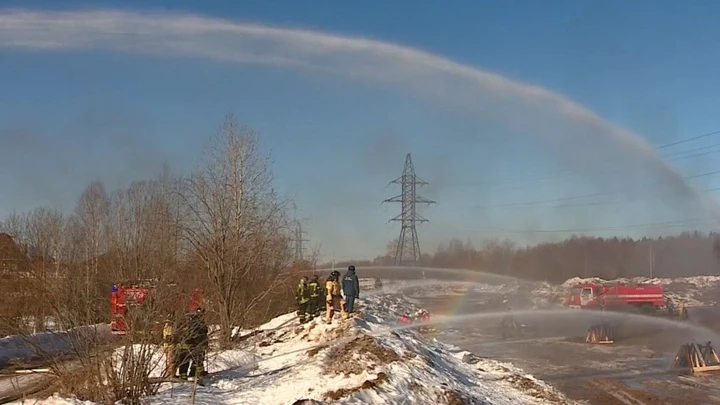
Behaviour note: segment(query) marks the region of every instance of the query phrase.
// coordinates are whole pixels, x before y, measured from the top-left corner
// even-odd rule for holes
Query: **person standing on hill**
[[[296,300],[298,307],[297,314],[299,318],[299,323],[305,323],[308,310],[308,306],[310,299],[308,288],[307,278],[304,276],[302,276],[296,290]]]
[[[331,323],[336,309],[340,309],[342,318],[347,318],[345,311],[344,304],[341,293],[341,287],[339,281],[340,274],[338,271],[334,270],[327,279],[325,284],[326,302],[326,315],[325,320],[327,324]]]
[[[320,305],[320,287],[317,275],[313,275],[308,285],[308,291],[310,300],[308,304],[307,312],[311,318],[317,316],[319,311]]]
[[[346,305],[345,309],[347,313],[354,313],[354,303],[356,298],[359,298],[360,289],[359,284],[359,280],[356,274],[354,265],[349,265],[348,269],[343,278],[342,287],[345,297]]]

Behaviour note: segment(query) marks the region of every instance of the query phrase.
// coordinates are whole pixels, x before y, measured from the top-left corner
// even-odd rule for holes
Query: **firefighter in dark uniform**
[[[190,355],[192,362],[188,372],[189,377],[199,378],[207,374],[204,366],[208,345],[209,347],[208,334],[209,334],[208,327],[204,319],[204,309],[198,308],[194,314],[190,315],[190,334],[188,339]]]
[[[175,359],[174,365],[179,369],[178,374],[181,379],[188,379],[191,360],[191,348],[190,343],[192,331],[191,318],[189,314],[179,321],[172,337],[172,341],[174,349]]]
[[[313,275],[308,285],[308,290],[310,301],[309,300],[307,311],[310,317],[314,317],[319,314],[320,306],[320,294],[321,292],[318,277],[317,275]]]
[[[299,323],[305,323],[307,320],[306,316],[308,312],[308,307],[310,299],[308,288],[307,278],[302,276],[296,290],[296,294],[295,296],[298,307],[297,314],[299,318]]]
[[[516,337],[517,333],[518,326],[516,321],[512,313],[512,309],[507,307],[507,314],[502,318],[501,323],[502,338],[505,339],[509,338]]]

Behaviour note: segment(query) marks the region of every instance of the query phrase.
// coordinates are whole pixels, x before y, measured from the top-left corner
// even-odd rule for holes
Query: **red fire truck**
[[[158,287],[152,281],[145,281],[134,283],[125,283],[113,286],[110,299],[111,325],[112,334],[126,334],[128,323],[134,312],[142,311],[143,305],[158,295]],[[163,287],[162,295],[167,304],[156,307],[154,316],[165,316],[167,312],[182,310],[190,312],[200,307],[202,300],[202,289],[194,288],[191,294],[182,294],[175,284],[168,284]],[[155,329],[163,319],[153,319],[153,323],[158,325],[150,325]],[[143,320],[149,320],[143,316]]]
[[[572,288],[565,302],[565,306],[574,309],[604,309],[616,311],[631,310],[639,310],[645,313],[651,313],[667,309],[667,300],[662,285],[633,285],[618,283],[608,283],[604,284],[592,283],[579,283]]]

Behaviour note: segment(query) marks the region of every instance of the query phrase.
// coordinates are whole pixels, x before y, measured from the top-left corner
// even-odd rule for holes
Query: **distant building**
[[[29,261],[27,256],[10,235],[4,233],[0,233],[0,275],[5,276],[22,276],[27,274]]]

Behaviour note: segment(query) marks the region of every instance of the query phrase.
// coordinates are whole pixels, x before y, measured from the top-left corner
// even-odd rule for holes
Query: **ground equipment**
[[[610,344],[614,343],[614,338],[615,332],[613,327],[609,324],[605,322],[601,322],[601,323],[593,325],[589,328],[586,338],[586,343],[597,344]]]
[[[715,371],[720,371],[720,359],[712,347],[711,342],[707,342],[706,344],[702,345],[695,343],[689,343],[682,346],[678,352],[672,364],[672,369],[683,369],[688,370],[692,373]]]

